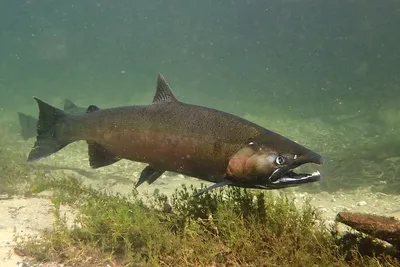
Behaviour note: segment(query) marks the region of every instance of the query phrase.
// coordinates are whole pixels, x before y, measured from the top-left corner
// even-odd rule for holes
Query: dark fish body
[[[41,117],[38,126],[38,137],[34,147],[29,156],[28,161],[37,160],[56,152],[71,142],[82,140],[88,141],[90,164],[95,169],[125,159],[149,164],[142,172],[138,185],[145,181],[150,183],[157,179],[165,170],[183,174],[212,182],[248,187],[267,188],[266,184],[277,182],[287,173],[290,177],[285,178],[298,181],[298,184],[319,179],[319,174],[302,180],[305,176],[295,178],[291,169],[308,162],[322,163],[323,159],[320,155],[278,134],[246,120],[228,113],[209,108],[183,103],[176,99],[164,78],[160,75],[158,80],[157,91],[152,104],[143,106],[131,106],[106,109],[100,109],[91,105],[85,115],[68,115],[38,99]]]
[[[59,129],[59,136],[68,136],[70,141],[87,140],[95,142],[117,157],[135,161],[147,163],[157,169],[176,172],[208,180],[214,180],[218,181],[223,179],[230,157],[244,145],[251,138],[256,137],[262,133],[272,135],[264,129],[250,122],[220,111],[193,105],[176,102],[168,102],[144,106],[131,106],[100,110],[81,116],[75,117],[71,123],[63,125]]]

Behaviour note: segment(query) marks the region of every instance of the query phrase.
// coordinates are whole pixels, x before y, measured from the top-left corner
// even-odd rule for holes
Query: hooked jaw
[[[279,178],[274,181],[271,180],[271,176],[269,179],[269,183],[268,183],[264,185],[258,185],[257,188],[272,189],[277,189],[295,186],[307,183],[315,182],[320,180],[321,179],[321,175],[319,171],[316,171],[310,174],[296,173],[292,170],[287,171],[282,177]]]
[[[267,182],[250,182],[252,183],[246,182],[231,181],[226,185],[231,185],[239,187],[247,188],[260,189],[271,190],[276,189],[280,189],[297,186],[303,184],[315,182],[319,181],[321,179],[321,175],[319,171],[316,171],[310,174],[306,174],[300,173],[298,174],[291,170],[290,170],[282,176],[274,181],[270,181],[270,177]]]

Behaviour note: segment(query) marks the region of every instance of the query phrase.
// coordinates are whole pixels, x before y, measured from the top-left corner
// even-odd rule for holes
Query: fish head
[[[284,137],[278,136],[272,142],[270,138],[265,141],[259,140],[250,141],[230,158],[227,170],[227,177],[237,186],[252,188],[271,189],[279,189],[317,181],[322,178],[318,170],[312,173],[298,173],[294,170],[300,166],[309,163],[320,165],[324,164],[324,158],[319,154],[304,147],[299,144]]]

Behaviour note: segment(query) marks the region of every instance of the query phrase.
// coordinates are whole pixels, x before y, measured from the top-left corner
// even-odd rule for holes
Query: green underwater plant
[[[44,171],[34,166],[25,164],[24,155],[19,153],[14,153],[7,149],[0,148],[0,195],[4,198],[10,197],[16,194],[20,195],[23,194],[30,194],[30,188],[33,181],[36,177],[40,177],[44,175]]]
[[[318,211],[311,206],[307,200],[300,208],[290,197],[283,194],[276,196],[269,192],[234,188],[218,189],[196,197],[191,196],[200,189],[183,186],[169,198],[157,191],[143,198],[134,190],[128,195],[112,194],[98,191],[81,183],[78,179],[62,178],[60,179],[38,179],[33,189],[34,193],[44,190],[53,190],[54,213],[56,217],[54,229],[43,232],[40,238],[26,237],[18,237],[19,243],[18,249],[38,262],[54,261],[75,266],[99,266],[104,263],[113,266],[399,266],[396,260],[391,257],[362,256],[352,246],[343,251],[339,234],[326,226]],[[64,205],[75,211],[74,221],[71,225],[61,211]],[[354,250],[352,258],[348,257],[348,250]]]

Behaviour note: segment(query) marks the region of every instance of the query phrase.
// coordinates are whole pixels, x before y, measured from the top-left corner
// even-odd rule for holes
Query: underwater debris
[[[358,231],[379,239],[383,240],[391,244],[398,250],[400,250],[400,221],[392,217],[380,216],[372,214],[359,213],[351,212],[341,212],[337,214],[336,221],[345,224]]]

